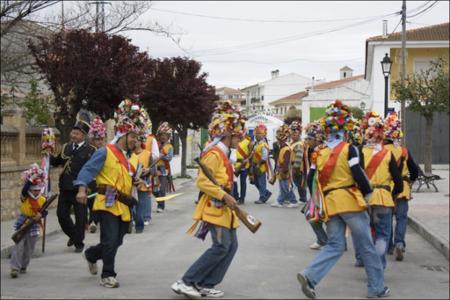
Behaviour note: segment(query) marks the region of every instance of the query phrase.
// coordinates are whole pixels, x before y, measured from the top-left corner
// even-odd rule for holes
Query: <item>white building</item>
[[[340,69],[341,79],[316,85],[315,86],[307,87],[309,94],[302,99],[302,123],[306,124],[318,119],[323,116],[327,106],[337,99],[341,100],[346,104],[350,106],[358,107],[364,110],[368,106],[369,98],[368,90],[369,86],[368,82],[364,79],[364,75],[353,76],[352,72],[353,70],[347,67]]]
[[[271,114],[272,110],[269,103],[273,101],[293,94],[305,90],[305,86],[311,85],[311,79],[307,77],[295,73],[291,73],[279,76],[279,70],[275,70],[271,72],[271,79],[246,87],[240,90],[245,94],[246,104],[246,110],[250,115],[260,113]]]

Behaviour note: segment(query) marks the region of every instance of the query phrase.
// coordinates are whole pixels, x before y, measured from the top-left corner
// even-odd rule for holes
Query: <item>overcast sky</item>
[[[147,50],[152,57],[188,56],[202,62],[203,70],[209,74],[207,82],[218,87],[226,86],[234,88],[241,88],[270,78],[270,72],[275,69],[279,69],[281,75],[293,72],[318,79],[334,80],[339,78],[339,68],[347,65],[355,70],[355,75],[364,73],[365,39],[382,33],[382,19],[388,19],[388,33],[392,32],[400,20],[400,15],[391,15],[401,10],[402,1],[350,1],[346,2],[322,1],[154,1],[152,7],[141,19],[155,21],[180,33],[181,45],[185,51],[176,46],[170,39],[156,36],[149,32],[127,32],[132,42],[143,50]],[[449,1],[440,1],[424,13],[410,19],[406,29],[410,29],[449,21]],[[410,15],[418,11],[414,9],[434,1],[407,1],[407,9]],[[401,31],[401,24],[395,31]]]

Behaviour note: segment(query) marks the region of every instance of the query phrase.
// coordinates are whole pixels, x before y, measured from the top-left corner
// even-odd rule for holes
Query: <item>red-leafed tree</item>
[[[139,52],[138,47],[131,44],[127,38],[116,35],[108,35],[104,33],[92,33],[85,30],[71,30],[52,35],[48,38],[40,38],[38,43],[30,43],[29,47],[41,72],[45,77],[54,94],[56,107],[55,118],[56,126],[61,132],[63,141],[68,140],[68,134],[75,121],[76,113],[83,107],[98,114],[104,119],[112,118],[114,110],[124,97],[134,97],[142,92],[145,82],[144,71],[149,69],[148,64],[150,60],[146,53]]]
[[[151,118],[155,129],[161,121],[167,121],[178,133],[180,137],[182,146],[182,155],[181,176],[186,176],[186,145],[188,129],[197,130],[202,127],[206,127],[210,121],[211,115],[215,107],[215,102],[218,98],[215,94],[215,90],[213,86],[206,84],[207,73],[201,71],[201,64],[194,60],[181,57],[168,58],[153,60],[149,67],[153,69],[147,72],[148,78],[144,91],[140,99],[146,108]]]

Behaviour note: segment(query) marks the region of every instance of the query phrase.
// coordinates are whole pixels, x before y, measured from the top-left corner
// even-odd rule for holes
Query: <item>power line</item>
[[[244,22],[248,22],[271,23],[309,23],[332,22],[339,22],[350,21],[361,20],[369,18],[377,18],[383,16],[370,16],[355,18],[328,19],[304,20],[280,20],[272,19],[274,20],[264,19],[237,18],[235,17],[226,17],[206,15],[193,13],[176,11],[164,9],[153,8],[152,10],[157,11],[175,14],[190,16],[205,18],[217,20],[223,20]]]
[[[374,21],[380,19],[380,17],[375,18],[353,23],[338,27],[325,30],[308,33],[299,34],[276,39],[256,42],[233,46],[220,48],[214,48],[195,51],[194,50],[194,54],[197,54],[197,57],[202,56],[222,55],[231,53],[236,52],[235,50],[239,51],[270,46],[273,45],[292,41],[325,34],[342,30],[360,25]],[[396,12],[382,16],[382,18],[400,14]]]
[[[360,61],[364,59],[362,58],[343,59],[341,60],[317,60],[305,58],[295,58],[297,59],[293,59],[284,61],[275,61],[269,62],[265,61],[243,60],[203,60],[200,62],[204,63],[208,62],[209,63],[239,63],[260,64],[264,65],[275,64],[281,64],[290,63],[298,61],[302,61],[314,63],[334,63],[345,62]]]
[[[418,16],[428,11],[429,10],[438,3],[438,1],[434,1],[434,2],[429,5],[429,6],[418,12],[412,15],[408,16],[408,19],[410,19]]]

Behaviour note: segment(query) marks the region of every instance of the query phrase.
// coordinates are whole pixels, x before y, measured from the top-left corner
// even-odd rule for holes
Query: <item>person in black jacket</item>
[[[50,157],[50,162],[52,166],[64,166],[59,178],[59,190],[60,190],[57,209],[57,213],[58,221],[63,231],[69,238],[67,245],[69,247],[75,245],[75,252],[82,252],[84,245],[84,240],[85,228],[87,220],[87,209],[86,205],[78,203],[76,200],[77,189],[73,186],[73,182],[77,177],[79,172],[83,166],[90,158],[96,149],[85,140],[90,128],[89,123],[79,120],[73,128],[70,134],[71,141],[63,145],[59,155]],[[72,207],[75,215],[75,225],[70,215]]]

